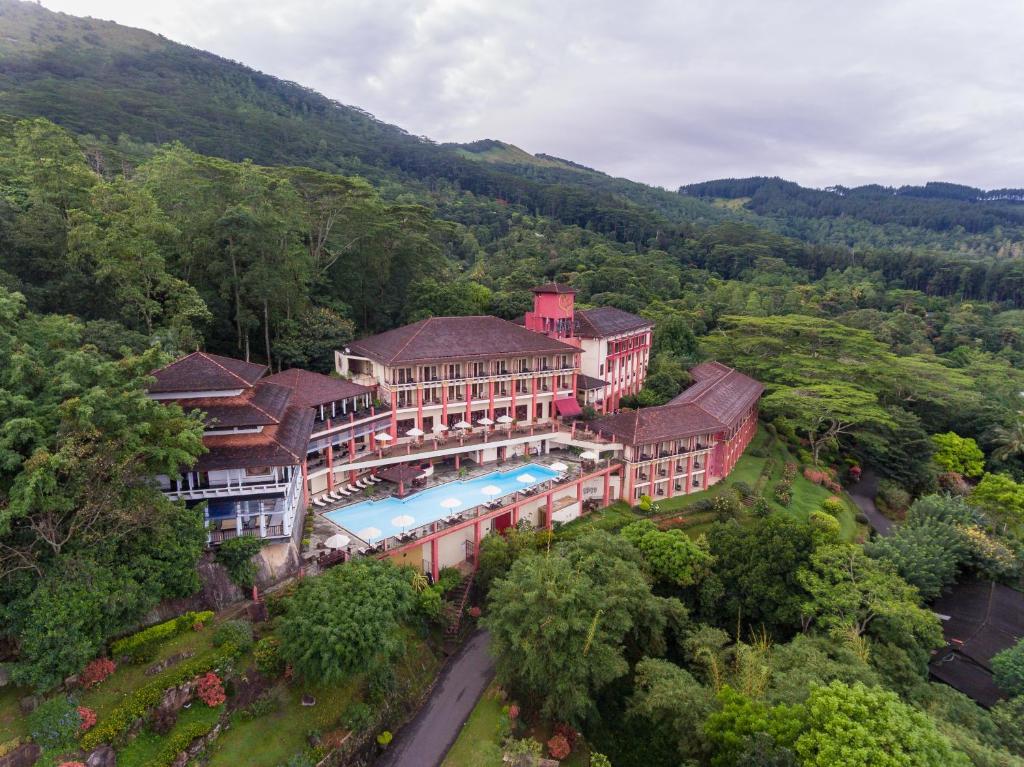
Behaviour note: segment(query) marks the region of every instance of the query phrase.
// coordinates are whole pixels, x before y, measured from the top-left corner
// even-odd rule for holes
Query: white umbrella
[[[328,548],[333,549],[340,549],[346,547],[351,542],[349,537],[339,533],[331,536],[324,541],[324,545]]]
[[[439,433],[447,431],[450,428],[444,424],[439,424],[434,426],[432,430],[435,433]]]
[[[552,464],[551,464],[549,468],[556,472],[560,472],[564,471],[568,469],[567,465],[561,462],[557,462]]]
[[[423,436],[424,432],[418,428],[414,427],[406,432],[406,436],[414,437]]]
[[[378,441],[382,441],[386,442],[393,439],[391,435],[387,432],[383,432],[375,435],[375,439]]]
[[[509,415],[503,415],[496,419],[496,422],[500,424],[509,424],[513,422],[513,420]]]
[[[454,428],[459,429],[468,429],[472,428],[472,425],[464,420],[461,420],[457,423],[456,423]]]
[[[452,497],[453,498],[447,498],[441,501],[440,504],[441,507],[449,509],[453,509],[463,505],[463,501],[460,499]]]
[[[391,524],[397,527],[404,528],[414,523],[414,518],[409,515],[400,515],[390,520]]]
[[[501,488],[495,485],[487,485],[481,489],[481,493],[491,496],[500,495],[502,492]]]
[[[536,481],[535,477],[529,473],[525,473],[516,477],[516,481],[525,484],[532,483]]]
[[[597,460],[599,457],[598,453],[591,451],[585,451],[580,454],[580,458],[586,460]]]
[[[379,538],[383,532],[379,529],[371,526],[357,532],[356,536],[369,543],[373,543],[373,539]]]
[[[484,426],[491,425],[495,422],[488,417],[484,417],[477,420],[477,423]]]

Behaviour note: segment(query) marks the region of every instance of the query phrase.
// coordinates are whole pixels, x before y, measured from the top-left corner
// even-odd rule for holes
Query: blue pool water
[[[342,508],[325,514],[328,519],[368,542],[372,543],[399,533],[472,508],[480,504],[511,493],[538,485],[558,475],[556,471],[542,465],[533,463],[506,471],[492,473],[464,481],[458,480],[429,488],[400,499],[392,497],[376,501],[367,501]],[[440,504],[451,497],[461,500],[462,504],[453,508],[444,507]],[[414,522],[395,525],[392,520],[402,515],[411,516]],[[501,494],[487,495],[481,490],[492,485],[500,489]],[[372,527],[380,531],[378,535],[364,535],[360,533]],[[523,482],[517,478],[528,474],[533,480]]]

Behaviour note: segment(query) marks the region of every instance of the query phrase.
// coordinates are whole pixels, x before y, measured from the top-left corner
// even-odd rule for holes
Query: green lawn
[[[31,694],[31,689],[8,685],[0,689],[0,744],[18,737],[22,737],[28,735],[26,719],[21,712],[19,702],[21,698]]]
[[[496,683],[492,683],[487,689],[463,726],[458,738],[443,762],[442,767],[502,767],[502,758],[499,746],[496,741],[503,703]]]
[[[182,710],[175,725],[167,735],[158,735],[147,729],[140,733],[123,749],[117,753],[117,767],[146,767],[155,759],[170,737],[184,728],[195,723],[201,723],[212,728],[223,711],[222,705],[213,709],[197,700],[187,709]]]

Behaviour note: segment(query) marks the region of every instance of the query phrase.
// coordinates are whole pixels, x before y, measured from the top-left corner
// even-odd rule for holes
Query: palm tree
[[[998,446],[992,453],[993,458],[1000,461],[1005,461],[1015,456],[1024,456],[1024,411],[1018,411],[1016,419],[1010,426],[996,426],[993,430],[993,442]]]

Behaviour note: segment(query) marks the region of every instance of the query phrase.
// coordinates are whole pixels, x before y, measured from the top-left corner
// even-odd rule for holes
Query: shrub
[[[748,483],[741,481],[737,481],[733,483],[733,487],[738,495],[742,498],[752,496],[755,494],[753,488]]]
[[[865,513],[861,512],[856,512],[855,519],[858,524],[869,524],[869,519]]]
[[[784,467],[783,472],[783,478],[791,483],[795,478],[798,471],[798,465],[794,462],[787,462]]]
[[[994,680],[998,686],[1012,696],[1019,696],[1024,695],[1024,638],[1014,646],[1003,650],[995,655],[991,662]]]
[[[553,759],[562,760],[568,757],[571,752],[571,747],[565,736],[557,734],[547,741],[547,747],[550,755]]]
[[[216,561],[224,567],[231,581],[242,588],[252,588],[257,572],[256,566],[252,559],[260,550],[265,543],[262,539],[251,537],[236,537],[223,542],[217,550],[215,556]]]
[[[178,617],[150,627],[114,642],[111,646],[111,654],[116,657],[128,655],[134,663],[146,662],[154,657],[157,649],[164,642],[212,619],[214,613],[209,611],[188,612]]]
[[[340,720],[343,727],[355,733],[361,732],[368,728],[373,722],[373,710],[366,704],[359,701],[348,706],[342,715]]]
[[[783,479],[778,482],[775,486],[773,492],[774,497],[777,502],[784,506],[789,506],[792,501],[792,485],[791,480]]]
[[[590,767],[612,767],[610,759],[602,753],[592,752],[590,756]]]
[[[723,521],[734,518],[740,514],[741,510],[741,506],[734,493],[722,493],[715,496],[712,500],[712,509],[718,520]]]
[[[834,517],[840,516],[845,510],[845,506],[840,498],[833,496],[823,500],[820,506],[820,510]]]
[[[145,685],[136,689],[125,698],[100,722],[80,739],[80,745],[87,752],[102,743],[111,743],[129,728],[132,724],[160,702],[165,691],[182,683],[232,660],[239,652],[235,645],[224,645],[219,649],[189,660],[175,666]]]
[[[82,719],[77,706],[69,697],[59,695],[40,704],[28,717],[28,729],[33,741],[44,749],[66,750],[72,746],[82,723]]]
[[[208,722],[199,721],[191,722],[187,725],[176,728],[173,732],[165,741],[163,746],[155,757],[148,763],[147,767],[166,767],[172,764],[180,753],[186,750],[195,739],[207,735],[216,724],[216,719]]]
[[[649,495],[644,494],[640,496],[637,506],[640,511],[644,513],[651,513],[652,503],[651,499]]]
[[[396,686],[396,681],[393,668],[390,664],[377,664],[367,677],[367,695],[371,701],[381,702],[387,698],[394,690]]]
[[[879,484],[876,500],[881,511],[891,518],[902,519],[911,501],[910,494],[897,484],[889,480],[882,480]]]
[[[284,668],[284,662],[280,652],[280,642],[276,637],[268,636],[259,640],[255,645],[253,653],[257,669],[262,673],[268,676],[275,677],[281,674]]]
[[[209,707],[214,708],[223,704],[226,700],[226,696],[222,681],[216,673],[210,671],[203,675],[199,680],[197,694],[200,699]]]
[[[213,647],[220,647],[226,644],[233,644],[242,652],[246,651],[253,645],[253,632],[251,622],[241,619],[227,620],[217,627],[212,638]]]
[[[771,511],[770,503],[763,495],[756,498],[753,508],[753,513],[759,517],[765,517],[769,515]]]
[[[385,748],[393,741],[393,736],[391,732],[387,730],[383,730],[377,737],[376,740],[380,746]]]
[[[462,574],[458,569],[451,567],[443,567],[439,572],[439,577],[436,585],[439,586],[442,594],[446,594],[458,586],[462,581]]]
[[[112,674],[116,669],[116,665],[113,660],[106,658],[98,658],[88,663],[79,676],[79,680],[82,686],[87,689],[95,686]]]
[[[567,741],[571,750],[575,748],[580,734],[568,724],[563,722],[555,723],[553,730],[554,734],[563,736]]]
[[[834,541],[838,540],[840,529],[840,523],[835,517],[822,511],[811,511],[808,517],[808,522],[818,539],[826,541]]]
[[[97,718],[95,711],[90,708],[82,706],[78,706],[77,709],[81,722],[78,729],[79,734],[86,732],[96,724]]]

